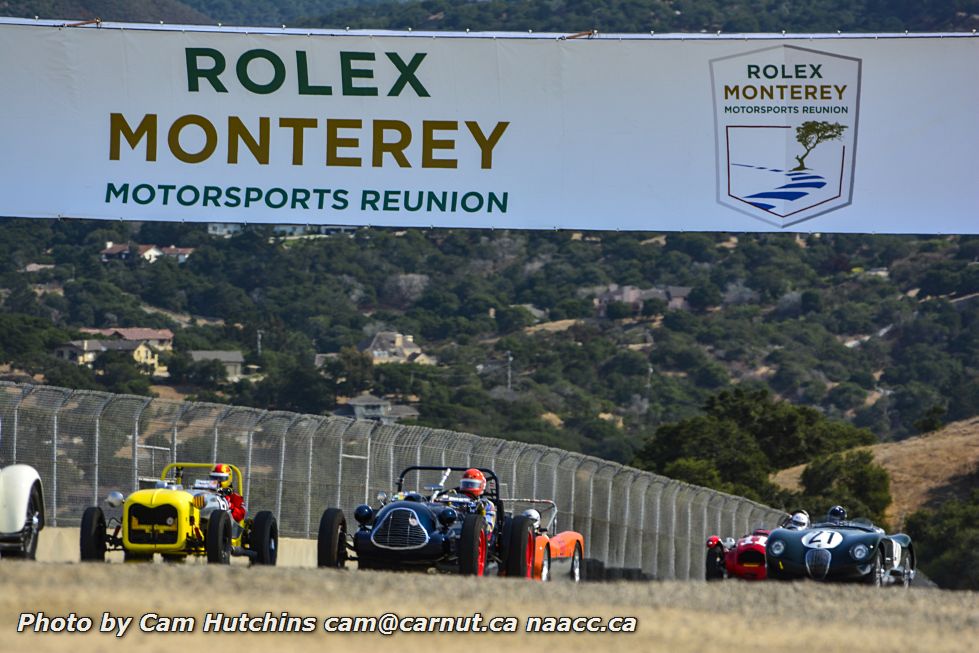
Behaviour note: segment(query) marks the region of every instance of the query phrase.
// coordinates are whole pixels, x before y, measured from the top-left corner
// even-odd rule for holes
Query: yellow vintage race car
[[[242,475],[237,466],[225,465],[230,473],[228,488],[208,477],[192,479],[185,488],[185,471],[192,475],[211,468],[209,463],[177,463],[167,464],[154,487],[137,490],[124,499],[120,492],[111,493],[106,501],[110,518],[100,506],[89,507],[83,513],[80,532],[80,556],[82,561],[105,561],[106,552],[123,550],[126,562],[149,561],[158,553],[168,562],[182,562],[189,556],[206,556],[208,563],[229,564],[231,556],[246,556],[253,564],[276,565],[278,533],[276,518],[271,511],[260,511],[252,518],[245,518],[241,499]],[[233,514],[239,506],[242,519],[234,520]],[[121,515],[111,515],[121,507]]]

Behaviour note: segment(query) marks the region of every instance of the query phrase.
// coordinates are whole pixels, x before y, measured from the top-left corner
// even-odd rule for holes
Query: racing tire
[[[725,570],[724,553],[723,549],[719,546],[714,546],[707,550],[705,568],[705,580],[710,581],[723,580],[726,576]]]
[[[540,582],[547,582],[551,580],[550,572],[551,556],[549,547],[545,546],[542,559]]]
[[[226,565],[230,564],[232,546],[231,529],[231,519],[229,514],[222,510],[216,510],[209,516],[205,537],[205,545],[208,563]]]
[[[338,508],[328,508],[322,515],[319,528],[317,544],[317,567],[344,568],[347,559],[346,540],[346,521],[343,511]]]
[[[250,547],[257,555],[252,558],[252,563],[258,565],[275,566],[277,561],[278,543],[278,530],[275,516],[269,511],[260,511],[255,515],[250,534]]]
[[[488,547],[484,516],[477,514],[467,514],[464,521],[459,541],[459,574],[466,575],[484,576]]]
[[[916,572],[916,560],[913,547],[909,547],[904,564],[904,572],[902,580],[900,584],[903,588],[911,588],[913,581],[913,577]]]
[[[576,543],[574,552],[571,561],[571,567],[569,573],[569,579],[575,583],[581,582],[585,578],[583,560],[583,554],[580,543]]]
[[[106,521],[102,510],[96,505],[85,509],[82,515],[79,540],[80,558],[81,562],[104,562],[106,553]]]
[[[875,587],[881,587],[884,565],[884,554],[883,549],[878,548],[874,555],[874,562],[870,571],[862,580],[864,584]]]
[[[509,550],[507,558],[507,576],[515,578],[529,578],[533,576],[535,549],[534,520],[521,515],[514,518],[511,527]]]
[[[28,499],[24,529],[24,536],[20,549],[3,552],[3,557],[27,560],[35,560],[40,528],[43,519],[41,498],[36,484],[32,488]]]

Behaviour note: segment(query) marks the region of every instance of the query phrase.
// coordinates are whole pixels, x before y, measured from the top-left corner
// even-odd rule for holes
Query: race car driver
[[[230,506],[232,516],[235,522],[241,522],[244,518],[246,514],[246,509],[243,497],[235,491],[232,486],[231,469],[229,465],[225,464],[216,464],[209,475],[210,479],[217,482],[218,491],[221,496],[225,497]]]
[[[487,530],[491,531],[495,528],[496,507],[492,501],[482,496],[486,487],[486,479],[484,474],[476,468],[469,468],[463,474],[457,490],[471,499],[473,503],[475,512],[484,516],[486,523]]]

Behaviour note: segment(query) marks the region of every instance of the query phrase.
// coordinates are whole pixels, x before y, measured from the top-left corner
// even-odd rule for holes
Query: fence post
[[[587,510],[588,528],[588,537],[586,540],[586,546],[591,547],[592,536],[594,532],[593,506],[594,492],[594,473],[588,475],[588,506]],[[581,464],[583,464],[587,461],[583,460]]]
[[[645,551],[642,547],[645,524],[646,501],[647,491],[650,484],[647,483],[642,492],[640,499],[640,513],[638,523],[640,525],[638,534],[640,545],[638,565],[640,569],[643,569],[644,555]],[[633,485],[643,474],[637,471],[633,479]],[[632,490],[630,487],[630,495]]]
[[[212,462],[212,465],[216,465],[218,460],[219,434],[219,430],[218,426],[227,416],[235,406],[228,406],[215,420],[213,426]]]
[[[343,461],[344,456],[343,452],[344,446],[344,434],[350,427],[352,423],[351,422],[338,436],[339,442],[338,447],[336,485],[337,489],[337,496],[335,505],[339,507],[342,506],[342,483]]]
[[[281,509],[283,490],[285,480],[284,475],[286,444],[286,439],[288,434],[292,427],[302,416],[301,414],[296,414],[283,431],[281,438],[279,469],[279,479],[276,502],[276,522],[281,524]]]
[[[423,433],[420,438],[416,446],[416,465],[422,465],[422,448],[425,443],[432,436],[433,432],[430,428],[425,428]]]
[[[252,472],[253,444],[254,432],[260,427],[262,423],[268,415],[268,411],[263,410],[260,417],[255,420],[250,427],[247,435],[245,493],[246,506],[250,496],[250,487]]]
[[[306,537],[309,538],[310,534],[311,505],[312,499],[312,486],[313,448],[313,436],[311,435],[308,441],[307,481],[306,512],[305,520],[306,528]]]
[[[181,402],[182,404],[180,409],[174,417],[171,426],[171,462],[177,462],[177,443],[178,431],[177,424],[182,419],[185,414],[197,405],[196,402]]]
[[[605,510],[606,520],[605,545],[606,557],[605,561],[607,565],[613,562],[610,555],[611,543],[612,545],[611,532],[613,527],[612,522],[612,498],[614,487],[614,479],[617,474],[613,474],[608,480],[607,498]],[[596,474],[603,468],[596,469]]]
[[[621,567],[628,568],[628,557],[627,544],[629,540],[629,522],[632,513],[631,502],[632,485],[633,485],[639,472],[624,468],[611,478],[608,502],[609,528],[610,534],[612,527],[611,521],[612,517],[612,496],[615,485],[615,478],[620,474],[625,473],[629,475],[630,480],[625,491],[625,507],[622,513],[624,517],[621,526],[621,535],[620,544],[622,556]],[[611,537],[609,536],[609,546],[611,546]]]
[[[114,397],[113,395],[107,393],[105,401],[98,408],[95,424],[94,458],[93,481],[93,504],[98,506],[99,500],[100,462],[100,427],[104,410]]]
[[[375,429],[371,429],[366,436],[366,450],[365,473],[365,486],[364,503],[369,505],[370,501],[371,461],[371,449],[373,430]]]
[[[63,396],[61,401],[54,412],[53,421],[52,446],[52,481],[51,504],[52,526],[57,527],[58,495],[58,450],[59,420],[60,412],[69,399],[75,393],[72,391]]]
[[[134,416],[134,424],[132,438],[132,491],[138,490],[138,457],[139,437],[140,433],[139,424],[142,414],[146,407],[152,402],[152,398],[147,398]]]
[[[14,419],[13,420],[12,455],[12,464],[17,464],[17,452],[19,425],[19,414],[20,406],[23,401],[36,387],[31,385],[26,387],[19,398],[13,412]]]
[[[577,465],[571,474],[570,501],[570,505],[567,511],[571,518],[570,522],[572,526],[574,521],[573,516],[575,513],[575,488],[577,469]],[[559,458],[557,465],[557,470],[561,470],[563,462],[568,458],[576,455],[570,452],[567,452]],[[552,496],[557,496],[558,474],[554,474]]]
[[[538,489],[538,467],[542,458],[546,455],[546,450],[542,450],[538,451],[532,467],[533,470],[532,479],[533,477],[531,498],[539,498]]]

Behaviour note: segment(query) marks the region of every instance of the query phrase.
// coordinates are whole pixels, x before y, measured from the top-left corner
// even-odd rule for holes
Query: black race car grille
[[[129,541],[134,544],[175,544],[178,538],[179,528],[177,521],[177,510],[175,506],[165,505],[150,507],[139,504],[133,504],[129,506],[127,516]]]
[[[408,508],[399,508],[391,511],[384,518],[372,531],[371,539],[377,547],[392,549],[414,549],[423,547],[429,540],[428,533],[421,524],[416,513]]]
[[[765,563],[765,553],[757,550],[744,550],[739,553],[737,559],[738,564],[746,566],[763,566]]]
[[[830,551],[823,549],[812,549],[806,552],[805,559],[806,568],[810,578],[817,580],[822,580],[826,578],[831,563],[832,555]]]

